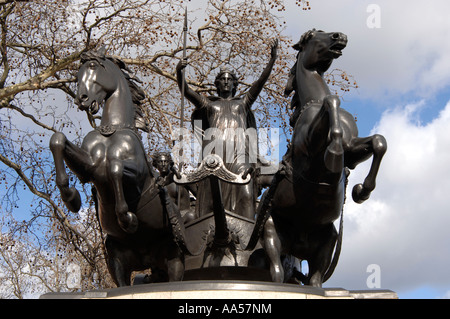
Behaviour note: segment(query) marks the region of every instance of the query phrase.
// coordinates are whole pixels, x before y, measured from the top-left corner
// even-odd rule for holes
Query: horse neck
[[[320,73],[316,70],[310,70],[305,68],[303,64],[303,52],[298,57],[296,74],[297,78],[297,91],[300,99],[300,103],[302,106],[309,102],[313,100],[318,101],[322,101],[327,96],[331,94],[327,84],[323,78],[322,73]]]
[[[115,90],[108,96],[106,100],[104,109],[102,114],[101,125],[109,125],[121,127],[132,127],[134,123],[135,110],[130,91],[129,92],[128,84],[124,78],[120,77],[118,84]]]

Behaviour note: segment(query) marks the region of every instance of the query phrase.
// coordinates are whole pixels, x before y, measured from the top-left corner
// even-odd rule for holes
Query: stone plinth
[[[362,290],[352,291],[340,288],[316,288],[291,284],[283,284],[249,281],[184,281],[179,282],[144,284],[110,289],[90,291],[81,293],[50,293],[42,295],[40,299],[398,299],[397,293],[389,290]]]

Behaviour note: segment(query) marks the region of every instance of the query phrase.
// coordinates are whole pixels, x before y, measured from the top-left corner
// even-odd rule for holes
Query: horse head
[[[342,50],[346,47],[348,40],[345,34],[338,32],[333,32],[329,33],[319,30],[312,29],[302,35],[299,42],[292,47],[301,53],[303,66],[309,70],[315,70],[321,73],[323,73],[328,70],[333,60],[341,56],[342,54]]]
[[[121,96],[126,100],[124,103],[120,102],[119,105],[126,105],[130,106],[134,115],[134,125],[139,129],[148,132],[148,121],[144,116],[144,110],[141,104],[145,97],[145,93],[137,83],[142,83],[139,79],[131,75],[132,72],[128,68],[123,61],[117,58],[105,55],[105,51],[103,47],[96,51],[92,50],[81,54],[81,61],[82,65],[77,74],[77,81],[78,87],[75,102],[80,109],[88,112],[93,115],[98,112],[103,102],[113,96],[117,97]]]
[[[117,86],[117,77],[112,75],[111,72],[114,72],[118,68],[113,66],[113,62],[112,62],[106,58],[104,49],[101,49],[97,51],[90,51],[86,52],[81,55],[81,61],[82,65],[77,74],[78,87],[75,102],[81,110],[89,111],[92,114],[96,114],[99,110],[101,104],[107,97]]]

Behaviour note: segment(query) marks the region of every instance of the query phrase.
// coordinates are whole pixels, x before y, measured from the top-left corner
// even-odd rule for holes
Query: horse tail
[[[326,272],[323,279],[323,283],[327,281],[332,275],[337,265],[339,258],[342,244],[343,232],[343,211],[341,214],[341,218],[339,228],[339,232],[336,243],[334,255],[329,267]]]
[[[269,193],[265,193],[263,200],[263,204],[259,206],[257,217],[253,231],[248,242],[246,246],[241,248],[249,251],[253,250],[256,246],[263,232],[264,226],[271,214],[270,211],[270,200],[268,194]]]
[[[343,232],[343,213],[341,213],[341,217],[338,237],[336,242],[334,255],[329,267],[324,275],[322,283],[325,283],[332,275],[337,265],[339,258],[342,244]],[[301,282],[306,285],[309,285],[309,277],[305,275],[300,271],[294,268],[294,272],[293,277],[300,281]]]
[[[336,243],[334,255],[329,267],[328,268],[325,274],[323,279],[323,283],[327,281],[330,278],[334,271],[337,265],[339,258],[342,245],[343,231],[343,215],[344,205],[343,205],[341,213],[341,217],[339,225],[339,231]],[[344,190],[348,189],[347,188],[348,182],[348,177],[350,173],[349,169],[345,167],[345,172],[346,176]],[[346,196],[344,196],[344,203],[345,205]]]
[[[265,224],[271,214],[271,202],[274,195],[276,189],[279,183],[284,177],[283,173],[279,169],[275,174],[270,185],[268,190],[264,194],[259,206],[258,205],[257,217],[254,228],[247,245],[242,249],[247,250],[253,250],[256,246],[263,232]]]

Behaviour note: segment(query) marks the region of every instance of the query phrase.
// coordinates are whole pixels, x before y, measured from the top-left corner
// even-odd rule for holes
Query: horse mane
[[[300,52],[302,51],[304,47],[307,43],[314,35],[315,32],[325,32],[321,30],[317,30],[314,28],[310,30],[309,30],[302,34],[299,41],[295,44],[293,46],[294,49]]]
[[[287,98],[294,90],[294,94],[291,101],[291,109],[295,109],[300,106],[299,94],[295,91],[296,85],[296,72],[298,60],[300,54],[303,50],[308,41],[313,37],[315,32],[324,32],[321,30],[317,30],[314,28],[309,30],[301,35],[300,39],[297,43],[292,46],[298,52],[296,57],[296,61],[290,71],[287,83],[285,87],[284,94]],[[293,111],[297,114],[293,114],[291,118],[290,125],[293,127],[295,124],[295,120],[298,116],[298,110],[297,112]]]
[[[88,61],[93,60],[97,61],[99,64],[103,65],[101,62],[107,59],[115,64],[121,71],[128,83],[132,99],[133,104],[135,108],[135,124],[136,128],[148,133],[149,131],[149,124],[148,120],[144,116],[144,108],[142,102],[145,98],[145,93],[142,88],[137,85],[137,83],[142,83],[142,81],[136,77],[131,75],[132,72],[121,59],[114,57],[105,55],[104,48],[100,48],[97,52],[93,50],[85,52],[81,54],[81,63],[83,64]]]

